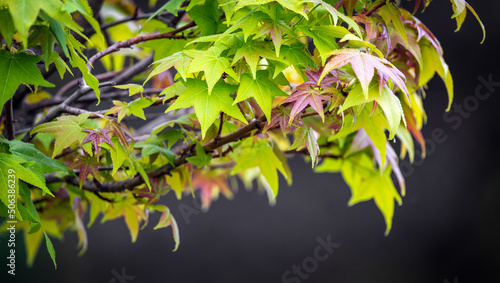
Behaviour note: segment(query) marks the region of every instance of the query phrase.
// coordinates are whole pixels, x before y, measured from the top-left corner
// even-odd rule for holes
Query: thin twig
[[[101,30],[104,30],[117,25],[131,21],[140,20],[149,18],[152,14],[153,16],[154,12],[138,15],[136,10],[133,15],[110,23],[104,24],[101,26]],[[168,12],[164,12],[158,15],[154,18],[157,18],[165,16],[172,15],[172,14]],[[171,24],[169,21],[167,24]]]
[[[55,98],[59,98],[64,96],[64,94],[70,90],[72,88],[78,85],[82,80],[82,78],[78,78],[71,81],[62,87],[54,96]],[[95,78],[96,78],[100,81],[101,80],[107,80],[112,78],[116,76],[120,73],[124,71],[123,69],[122,71],[118,72],[109,72],[101,74],[96,75]]]
[[[168,38],[171,39],[185,39],[184,35],[176,35],[176,34],[195,26],[194,20],[184,26],[176,29],[172,31],[166,33],[156,34],[141,36],[134,37],[124,41],[120,41],[115,43],[102,51],[97,53],[90,58],[87,63],[87,68],[88,66],[89,71],[92,71],[92,67],[95,62],[103,57],[107,55],[118,51],[123,48],[127,48],[139,43],[151,40]]]
[[[48,122],[52,120],[61,114],[64,107],[72,104],[82,96],[92,91],[93,90],[89,86],[80,88],[76,91],[63,102],[55,108],[51,109],[47,115],[42,118],[39,122],[34,125],[31,129],[41,124]],[[115,84],[113,81],[101,83],[100,82],[99,87],[111,86]],[[28,134],[23,137],[22,141],[29,142],[34,136]]]

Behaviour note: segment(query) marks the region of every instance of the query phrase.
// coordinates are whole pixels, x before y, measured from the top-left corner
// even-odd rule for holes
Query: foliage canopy
[[[391,229],[395,203],[401,204],[406,189],[403,176],[398,166],[398,158],[414,159],[414,138],[420,145],[425,156],[425,143],[420,131],[427,118],[423,106],[426,84],[437,74],[446,84],[450,106],[453,99],[453,81],[438,40],[414,14],[432,1],[415,0],[413,13],[401,7],[399,1],[381,0],[275,0],[194,0],[190,1],[170,0],[153,13],[143,13],[132,1],[100,0],[0,0],[0,108],[4,117],[1,125],[6,135],[0,139],[0,215],[11,220],[17,219],[18,230],[23,231],[26,241],[28,265],[32,265],[43,236],[55,264],[55,256],[50,237],[61,238],[66,229],[77,230],[82,254],[87,247],[86,231],[102,213],[101,222],[123,217],[134,243],[140,229],[148,223],[150,212],[162,214],[155,228],[171,227],[177,250],[179,243],[179,234],[176,222],[168,207],[157,202],[172,189],[178,199],[200,193],[204,210],[221,194],[232,199],[231,179],[238,179],[249,188],[255,184],[267,193],[270,203],[274,203],[278,193],[280,174],[290,185],[293,179],[286,157],[293,155],[304,155],[316,172],[341,172],[352,193],[348,206],[372,199],[385,218],[386,236]],[[464,0],[451,0],[454,18],[460,30],[468,9],[480,21],[472,7]],[[52,88],[59,79],[50,75],[57,71],[61,79],[75,76],[55,93]],[[400,154],[396,154],[391,141],[399,142]],[[90,220],[84,225],[82,218],[88,211]],[[135,117],[146,121],[138,128]],[[391,173],[397,178],[399,191],[394,184]],[[150,0],[151,7],[161,3]]]

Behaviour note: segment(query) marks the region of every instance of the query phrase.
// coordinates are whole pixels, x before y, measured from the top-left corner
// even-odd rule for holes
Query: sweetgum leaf
[[[67,166],[60,161],[48,157],[37,149],[35,148],[33,144],[23,142],[16,140],[9,141],[1,139],[0,140],[1,141],[9,144],[13,154],[19,156],[23,158],[27,161],[31,161],[35,163],[29,169],[43,178],[43,174],[47,173],[51,173],[59,171],[63,171],[67,170]]]
[[[121,217],[124,217],[125,221],[130,233],[133,242],[135,242],[137,238],[139,231],[139,226],[140,222],[147,219],[145,212],[141,205],[137,205],[134,198],[127,198],[119,202],[114,203],[110,209],[104,216],[101,222],[103,222]]]
[[[176,221],[172,214],[171,214],[169,208],[163,205],[156,205],[151,207],[153,209],[157,211],[161,211],[163,213],[162,214],[158,223],[154,228],[154,230],[171,226],[172,228],[173,237],[175,242],[175,246],[173,250],[173,252],[177,250],[180,243],[179,229]]]
[[[56,270],[57,268],[56,257],[54,248],[52,243],[46,232],[44,231],[45,240],[47,251],[48,251],[51,258],[55,267]]]
[[[165,58],[159,60],[153,63],[154,65],[158,64],[148,76],[144,83],[144,84],[154,76],[163,72],[175,66],[175,67],[183,79],[186,80],[186,69],[189,62],[189,58],[181,51],[179,51]]]
[[[211,94],[214,86],[220,79],[224,71],[234,77],[236,77],[233,70],[229,68],[230,64],[229,60],[225,57],[220,56],[221,52],[225,50],[225,47],[218,46],[214,46],[205,51],[193,50],[185,50],[184,53],[193,58],[187,70],[187,73],[204,72],[206,81],[208,85],[208,94]]]
[[[189,15],[194,22],[200,27],[202,35],[211,35],[216,33],[219,20],[217,1],[213,0],[206,0],[204,5],[197,5],[192,7],[188,12]]]
[[[112,86],[119,89],[127,89],[129,92],[129,96],[131,96],[137,93],[139,93],[142,95],[143,90],[144,90],[142,85],[132,84],[123,84],[125,85],[120,85]]]
[[[251,97],[253,97],[256,101],[264,113],[268,121],[271,121],[271,111],[275,97],[280,96],[286,96],[288,95],[284,92],[274,83],[268,78],[269,75],[267,70],[259,70],[256,75],[256,79],[252,78],[252,76],[246,73],[241,76],[240,85],[238,89],[237,96],[233,104],[234,105]]]
[[[3,109],[3,106],[8,100],[12,98],[15,92],[21,83],[26,84],[32,84],[38,86],[54,87],[54,85],[44,80],[39,70],[36,66],[36,63],[40,61],[40,56],[29,55],[23,52],[12,54],[6,50],[0,50],[0,115]]]
[[[278,3],[285,8],[303,16],[304,18],[308,19],[307,15],[302,8],[303,4],[306,1],[296,0],[277,0]],[[255,5],[263,5],[272,2],[274,2],[274,0],[242,0],[240,1],[239,1],[234,10],[236,11],[246,6]]]
[[[128,153],[127,151],[117,137],[113,137],[111,140],[113,145],[112,146],[107,144],[108,143],[103,143],[99,146],[108,150],[109,150],[113,166],[112,175],[115,175],[117,171],[123,164],[128,158]]]
[[[454,31],[458,31],[460,30],[464,20],[465,20],[466,16],[467,9],[469,9],[473,14],[476,18],[481,27],[481,28],[483,32],[483,37],[481,43],[483,43],[485,39],[486,34],[484,26],[478,15],[472,7],[464,0],[451,0],[454,13],[452,16],[452,19],[455,18],[457,23],[457,29]]]
[[[375,203],[383,215],[386,223],[386,228],[385,235],[387,236],[391,230],[394,211],[394,201],[401,205],[402,201],[400,196],[393,184],[390,175],[390,166],[381,174],[377,171],[374,172],[368,177],[355,182],[348,183],[351,189],[352,195],[348,203],[349,207],[359,203],[373,199]],[[347,174],[356,174],[353,166],[343,166],[342,173],[345,179]]]
[[[252,146],[244,146],[241,153],[236,160],[236,165],[231,172],[232,175],[251,168],[258,167],[261,173],[264,177],[271,188],[272,192],[271,200],[276,198],[278,191],[278,175],[277,171],[280,171],[285,177],[287,174],[281,162],[274,153],[272,148],[266,140],[260,140]]]
[[[64,116],[60,117],[55,121],[42,124],[37,126],[32,130],[30,134],[39,133],[56,133],[55,145],[52,157],[53,158],[76,141],[83,143],[83,141],[87,135],[85,132],[82,132],[83,128],[82,125],[90,115],[90,113],[84,113],[77,116]]]
[[[342,112],[351,107],[364,104],[372,101],[376,101],[383,111],[389,126],[390,135],[390,139],[392,139],[396,133],[402,120],[406,126],[406,121],[404,118],[404,113],[400,101],[387,86],[383,86],[382,92],[379,92],[379,88],[377,83],[371,83],[369,90],[369,94],[367,98],[363,95],[363,91],[360,85],[356,85],[350,92],[341,108],[338,111],[338,113]]]
[[[350,17],[340,12],[332,6],[329,4],[321,0],[306,0],[305,2],[313,3],[322,5],[330,14],[332,17],[334,21],[334,25],[337,26],[338,19],[339,17],[345,22],[355,31],[358,36],[358,37],[362,38],[362,34],[361,30],[355,21]]]
[[[184,108],[188,108],[193,106],[197,117],[201,125],[203,139],[207,131],[217,118],[221,111],[247,124],[247,122],[238,107],[233,104],[233,100],[230,95],[232,93],[236,90],[236,86],[227,84],[223,82],[216,83],[210,96],[207,84],[207,82],[195,79],[188,79],[185,85],[187,88],[185,92],[181,94],[177,100],[165,111],[168,112],[177,109]]]
[[[317,166],[318,159],[317,159],[319,152],[319,147],[316,136],[313,129],[309,127],[302,127],[294,132],[295,136],[294,142],[288,150],[307,148],[311,158],[312,165],[313,169],[316,164]]]
[[[397,7],[392,3],[388,3],[379,8],[378,12],[387,25],[391,22],[404,40],[404,45],[407,46],[408,44],[405,28],[402,21],[401,20],[401,13]]]
[[[186,158],[190,163],[198,167],[198,168],[202,168],[204,166],[210,165],[212,155],[204,151],[203,147],[200,143],[196,143],[196,156]]]
[[[42,1],[20,0],[7,0],[2,3],[7,4],[15,26],[20,35],[24,47],[27,47],[28,43],[28,36],[30,28],[35,22],[41,9],[51,17],[57,20],[75,31],[82,30],[71,17],[70,14],[63,12],[63,3],[58,0],[46,0]]]
[[[404,75],[386,59],[380,58],[374,56],[360,51],[356,49],[340,49],[330,52],[329,55],[335,55],[325,66],[320,78],[320,82],[331,70],[337,69],[345,65],[350,63],[354,72],[361,84],[365,97],[368,97],[368,89],[370,82],[373,78],[375,69],[382,74],[393,80],[396,85],[405,93],[408,98],[409,94],[404,81],[405,79]]]
[[[110,131],[110,129],[106,128],[102,129],[85,129],[81,131],[87,132],[89,133],[82,142],[82,144],[84,144],[92,141],[93,143],[97,158],[99,158],[100,154],[100,145],[105,142],[112,146],[113,146],[113,143],[108,135]]]
[[[102,183],[103,179],[99,172],[98,167],[99,163],[96,156],[92,157],[85,155],[81,155],[69,166],[72,168],[79,168],[79,183],[80,189],[90,173],[94,178],[94,179]]]
[[[19,193],[18,180],[24,181],[43,190],[43,194],[47,193],[52,196],[54,196],[45,184],[45,180],[38,176],[28,168],[22,165],[27,162],[24,158],[16,155],[5,153],[0,153],[0,181],[3,185],[2,190],[0,190],[0,199],[7,207],[9,204],[9,196],[7,188],[12,189],[10,186],[11,184],[15,184],[14,188],[14,194],[16,198]],[[15,209],[16,213],[14,214],[20,215],[16,207]]]
[[[227,182],[227,176],[224,174],[217,174],[212,171],[206,172],[199,170],[197,170],[193,173],[192,184],[194,190],[200,190],[200,192],[202,203],[202,210],[207,211],[210,205],[213,200],[217,200],[220,193],[221,193],[228,199],[233,199],[233,194],[229,187],[229,185]]]
[[[250,69],[252,75],[254,79],[256,79],[257,69],[259,61],[263,58],[278,59],[272,49],[267,46],[265,42],[259,41],[255,41],[251,39],[241,43],[242,45],[236,52],[234,56],[232,65],[235,65],[240,59],[244,58]]]

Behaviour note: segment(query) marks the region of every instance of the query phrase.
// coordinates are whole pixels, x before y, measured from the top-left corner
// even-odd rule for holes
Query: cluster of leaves
[[[35,88],[53,86],[42,75],[36,64],[42,60],[46,70],[54,66],[62,77],[78,67],[84,82],[77,93],[92,89],[98,102],[101,98],[98,79],[91,73],[93,65],[98,59],[109,73],[134,68],[134,61],[126,58],[144,60],[153,53],[155,62],[148,75],[136,70],[134,79],[143,83],[116,85],[122,95],[109,107],[96,112],[70,106],[80,98],[70,95],[62,104],[41,113],[42,122],[32,123],[29,133],[19,134],[15,140],[0,139],[0,170],[5,181],[8,169],[16,170],[17,217],[25,234],[29,265],[32,264],[43,234],[54,262],[55,256],[48,234],[59,239],[67,229],[77,230],[83,253],[87,247],[86,228],[81,218],[89,211],[89,228],[101,213],[103,222],[123,216],[134,242],[140,229],[148,223],[149,213],[157,211],[162,214],[155,228],[172,227],[177,250],[179,236],[176,221],[166,206],[157,202],[172,189],[178,199],[199,192],[204,210],[221,194],[232,199],[231,179],[238,178],[249,189],[255,184],[267,192],[270,203],[274,203],[278,194],[280,173],[291,185],[292,175],[286,157],[293,154],[304,154],[316,172],[341,172],[352,193],[349,206],[372,199],[384,216],[387,235],[391,229],[395,203],[400,204],[405,193],[405,182],[398,166],[398,156],[389,141],[400,141],[401,157],[413,161],[415,153],[413,139],[419,142],[425,156],[425,143],[420,131],[427,118],[422,104],[426,85],[437,72],[447,86],[450,106],[453,98],[453,82],[439,42],[429,29],[413,15],[422,5],[428,6],[431,1],[416,1],[413,14],[390,1],[323,0],[275,1],[192,0],[186,7],[181,0],[169,0],[157,12],[140,18],[133,4],[127,1],[105,0],[102,8],[101,27],[85,0],[46,0],[27,5],[28,0],[7,0],[0,2],[0,33],[4,44],[0,52],[0,107],[12,98],[20,84],[35,85],[34,94],[24,103],[35,104],[52,99]],[[134,116],[147,120],[145,112],[165,106],[168,119],[148,122],[152,129],[147,135],[138,136],[127,125]],[[463,0],[452,0],[452,6],[459,30],[468,9],[477,17],[473,9]],[[0,215],[8,217],[7,191],[1,190]],[[94,30],[88,34],[74,21],[79,17],[85,18]],[[94,46],[99,52],[87,61],[84,51]],[[161,21],[160,15],[172,16],[179,26],[174,28],[171,21]],[[400,190],[392,183],[391,172],[396,176]],[[119,49],[134,45],[134,52]],[[131,15],[129,22],[118,20]]]

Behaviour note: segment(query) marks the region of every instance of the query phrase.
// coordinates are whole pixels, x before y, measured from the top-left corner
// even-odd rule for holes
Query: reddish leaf
[[[87,129],[81,130],[89,133],[89,135],[83,140],[82,144],[87,143],[85,142],[93,141],[94,147],[96,154],[97,158],[99,158],[100,154],[100,147],[99,145],[104,142],[105,142],[114,147],[114,146],[111,140],[107,134],[110,132],[110,129],[105,128],[103,129],[96,129],[98,130],[91,129]]]
[[[109,132],[115,135],[123,146],[128,150],[129,146],[128,148],[129,142],[128,144],[127,138],[132,139],[132,136],[123,124],[119,123],[118,123],[114,120],[108,120],[105,126],[105,128],[109,129]]]
[[[297,87],[294,93],[281,102],[280,104],[293,103],[292,110],[291,109],[288,125],[290,125],[294,119],[296,115],[303,111],[306,107],[311,106],[321,117],[324,122],[324,116],[323,101],[330,101],[331,97],[326,93],[330,93],[324,90],[330,88],[332,84],[340,82],[337,77],[327,77],[323,80],[320,80],[321,76],[321,70],[317,72],[305,71],[306,75],[309,79],[309,81],[305,82]],[[335,71],[333,75],[337,75]]]
[[[416,124],[413,116],[410,111],[405,108],[405,118],[407,122],[407,127],[417,141],[418,141],[421,146],[422,150],[422,158],[425,157],[426,153],[425,141],[423,136]]]
[[[69,168],[73,169],[78,168],[79,170],[79,183],[80,189],[82,186],[84,181],[90,173],[94,178],[94,179],[102,183],[102,178],[99,172],[98,166],[99,164],[96,157],[92,157],[85,155],[83,156],[78,156],[77,160],[70,164]]]
[[[233,195],[232,191],[231,191],[227,182],[227,178],[224,174],[216,175],[212,172],[207,173],[201,170],[196,170],[193,174],[192,184],[194,189],[199,189],[201,193],[202,205],[202,210],[208,210],[209,207],[213,199],[217,199],[219,194],[220,193],[224,194],[228,199],[232,199]]]
[[[402,90],[409,99],[409,94],[404,81],[405,79],[404,75],[386,59],[380,58],[374,56],[356,49],[339,49],[331,52],[328,54],[334,56],[325,66],[320,78],[320,81],[331,71],[339,68],[350,63],[354,72],[361,84],[365,96],[368,96],[368,87],[375,73],[375,68],[380,73],[392,79],[397,86]]]
[[[286,108],[281,106],[276,108],[271,112],[271,121],[268,121],[263,129],[263,132],[265,132],[277,125],[279,125],[279,127],[284,135],[286,135],[288,125],[294,120],[290,120],[290,111],[289,107]],[[295,120],[295,125],[291,125],[288,130],[293,132],[296,128],[296,126],[302,127],[303,125],[302,121],[298,115]]]

